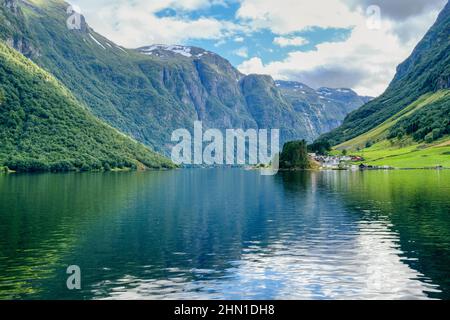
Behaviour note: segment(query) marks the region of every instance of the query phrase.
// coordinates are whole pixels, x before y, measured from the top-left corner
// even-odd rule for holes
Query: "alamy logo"
[[[76,265],[72,265],[67,268],[66,273],[71,276],[69,276],[66,282],[67,288],[70,290],[80,290],[81,288],[81,271],[80,267]]]
[[[70,30],[81,30],[81,26],[82,20],[81,11],[78,7],[74,6],[69,6],[66,11],[69,16],[67,20],[66,21],[67,28]]]
[[[177,143],[172,149],[172,153],[171,157],[173,162],[180,165],[253,165],[262,164],[271,168],[261,170],[262,175],[274,175],[278,172],[279,166],[279,161],[278,156],[280,149],[280,138],[279,129],[248,129],[244,131],[243,129],[229,129],[225,130],[225,138],[222,130],[214,129],[209,129],[204,132],[202,122],[197,121],[194,123],[193,138],[190,131],[186,129],[177,129],[172,134],[171,141]],[[270,146],[268,138],[270,132]]]
[[[377,5],[371,5],[366,9],[367,23],[367,28],[370,30],[380,30],[382,26],[381,21],[381,8]]]

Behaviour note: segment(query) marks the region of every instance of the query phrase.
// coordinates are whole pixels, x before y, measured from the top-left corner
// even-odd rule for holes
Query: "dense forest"
[[[423,141],[430,143],[450,134],[450,92],[442,99],[436,102],[430,104],[421,109],[410,116],[398,122],[390,131],[389,138],[398,138],[400,139],[406,135],[412,136],[415,141],[419,142]]]
[[[300,141],[289,142],[284,145],[282,153],[280,155],[280,169],[290,170],[291,169],[310,169],[311,165],[308,155],[307,147],[307,143],[304,139]]]
[[[16,171],[63,171],[108,170],[122,168],[135,169],[158,168],[173,168],[173,163],[98,120],[81,104],[54,78],[15,50],[0,41],[0,166]]]

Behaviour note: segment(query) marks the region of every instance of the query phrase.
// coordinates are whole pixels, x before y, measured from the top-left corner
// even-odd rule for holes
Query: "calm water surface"
[[[260,176],[258,172],[235,169],[185,170],[168,172],[40,175],[0,175],[0,299],[320,299],[450,299],[450,171],[332,172],[281,173],[274,177]],[[69,291],[66,287],[66,267],[79,264],[82,274],[82,291]]]

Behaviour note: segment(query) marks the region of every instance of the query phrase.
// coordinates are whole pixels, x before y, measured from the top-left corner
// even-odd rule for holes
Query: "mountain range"
[[[184,128],[192,130],[194,121],[202,121],[204,129],[255,128],[281,129],[281,142],[304,139],[318,146],[334,146],[335,152],[344,150],[363,154],[367,161],[379,164],[411,164],[404,159],[414,159],[415,166],[449,164],[450,104],[450,4],[446,5],[435,23],[405,62],[398,67],[396,75],[385,92],[379,98],[364,97],[347,88],[312,88],[300,82],[275,80],[269,75],[243,74],[221,56],[197,47],[158,44],[132,49],[123,48],[94,31],[82,15],[77,29],[67,28],[68,4],[61,0],[0,0],[1,81],[0,86],[1,130],[0,165],[26,170],[37,170],[42,167],[52,170],[173,167],[168,161],[153,151],[168,155],[172,147],[171,134],[175,129]],[[45,87],[46,80],[52,84],[52,95]]]
[[[68,3],[60,0],[0,0],[0,39],[58,79],[94,116],[156,151],[168,155],[172,146],[170,139],[172,131],[179,128],[193,129],[193,121],[203,121],[204,128],[228,129],[233,128],[249,128],[280,129],[282,142],[299,139],[311,140],[339,126],[347,114],[366,103],[371,98],[358,96],[353,90],[324,88],[315,90],[302,83],[277,81],[266,75],[244,75],[223,58],[216,54],[196,47],[155,45],[134,49],[126,49],[95,32],[82,16],[78,30],[69,30],[66,23]]]

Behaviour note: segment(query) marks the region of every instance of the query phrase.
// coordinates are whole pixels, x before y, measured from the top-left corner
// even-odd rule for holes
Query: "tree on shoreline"
[[[308,143],[304,140],[289,142],[284,145],[283,150],[280,156],[280,169],[307,169],[311,167],[310,161],[308,155],[307,144]]]

